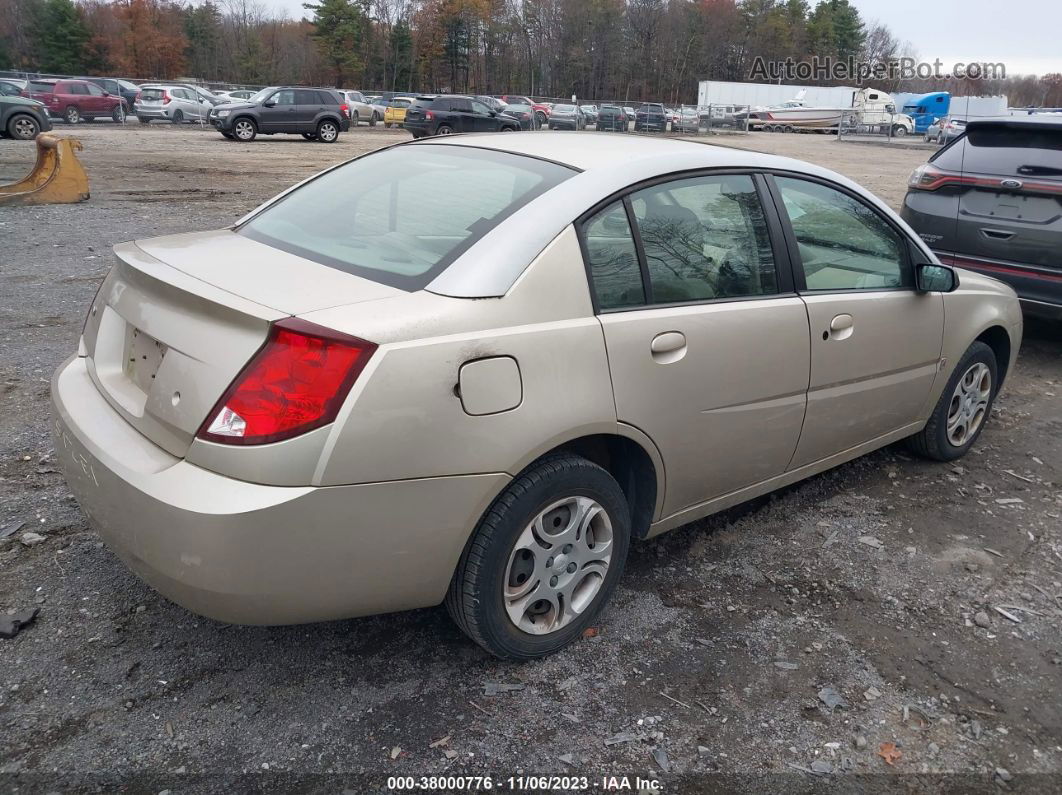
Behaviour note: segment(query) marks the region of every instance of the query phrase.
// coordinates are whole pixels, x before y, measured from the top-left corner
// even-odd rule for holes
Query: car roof
[[[1041,129],[1062,130],[1062,114],[1030,114],[1018,116],[1007,116],[989,117],[974,119],[968,119],[966,125],[967,129],[978,129],[986,127],[1021,129]]]

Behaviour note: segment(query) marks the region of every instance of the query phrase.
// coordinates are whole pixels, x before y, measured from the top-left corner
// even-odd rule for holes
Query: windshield
[[[254,240],[343,271],[407,290],[421,289],[460,255],[503,220],[536,197],[576,174],[572,169],[545,161],[486,149],[441,145],[422,144],[392,148],[354,160],[305,184],[240,227],[238,232]]]
[[[274,90],[272,87],[267,87],[257,92],[245,100],[249,103],[258,103],[263,102],[268,95]]]

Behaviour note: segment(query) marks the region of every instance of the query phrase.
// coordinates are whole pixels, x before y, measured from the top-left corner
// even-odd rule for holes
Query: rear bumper
[[[99,394],[88,373],[85,359],[74,356],[57,370],[52,381],[56,451],[70,488],[104,541],[136,574],[168,598],[197,613],[223,621],[250,624],[290,624],[335,619],[428,606],[441,602],[460,554],[480,515],[510,478],[504,474],[474,475],[332,487],[275,487],[239,481],[202,469],[166,453],[128,425]]]
[[[139,117],[154,119],[167,119],[171,118],[169,110],[163,107],[149,106],[144,106],[137,104],[134,107],[134,114]]]
[[[934,251],[943,263],[987,274],[1010,285],[1018,295],[1024,310],[1031,314],[1062,319],[1062,270],[1055,270],[1002,260],[962,255],[946,251]]]

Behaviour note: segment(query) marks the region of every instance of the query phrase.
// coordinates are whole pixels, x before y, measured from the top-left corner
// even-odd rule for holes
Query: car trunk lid
[[[115,246],[117,261],[104,281],[86,320],[83,343],[90,373],[101,393],[133,427],[171,454],[182,458],[216,402],[267,338],[271,324],[282,318],[320,309],[388,297],[401,291],[319,265],[226,231],[194,235],[181,235]]]

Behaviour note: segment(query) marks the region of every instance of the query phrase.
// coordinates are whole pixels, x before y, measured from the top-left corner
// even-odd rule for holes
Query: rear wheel
[[[991,412],[998,385],[998,364],[991,347],[977,340],[967,350],[957,365],[923,430],[908,439],[909,445],[913,451],[925,457],[942,461],[950,461],[965,455],[979,436]]]
[[[339,126],[336,122],[327,119],[320,122],[317,127],[316,134],[316,139],[324,143],[332,143],[336,141],[340,133]]]
[[[142,116],[138,116],[137,118],[139,123],[144,124],[149,124],[151,120],[148,118]]]
[[[7,127],[7,133],[12,139],[29,140],[34,139],[40,131],[40,126],[37,120],[31,116],[19,114],[9,120]]]
[[[77,124],[82,121],[82,116],[78,108],[74,106],[68,106],[64,112],[64,119],[69,124]]]
[[[357,110],[355,110],[352,115],[351,124],[352,127],[356,127],[359,123],[359,114]]]
[[[436,135],[450,135],[454,132],[451,126],[446,124],[442,124],[437,127],[436,131]]]
[[[174,111],[172,118],[172,123],[176,125],[183,122],[183,112],[179,109]]]
[[[469,637],[491,653],[503,659],[525,660],[552,654],[575,640],[596,620],[622,573],[630,540],[629,508],[622,490],[609,473],[594,463],[573,454],[545,457],[515,478],[486,512],[459,561],[445,602],[452,618]]]
[[[232,130],[235,139],[244,142],[249,142],[254,140],[257,134],[257,128],[255,123],[252,119],[244,117],[239,119],[234,122]]]
[[[393,123],[389,122],[386,122],[385,124],[385,128],[389,129],[393,127]]]
[[[372,127],[376,126],[376,125],[379,120],[378,114],[373,113],[369,121],[369,126]]]

